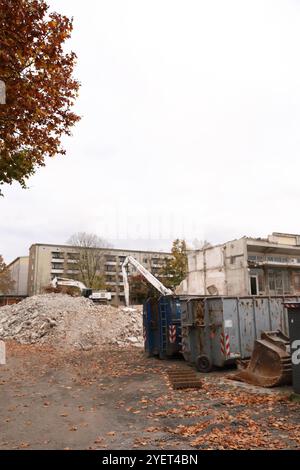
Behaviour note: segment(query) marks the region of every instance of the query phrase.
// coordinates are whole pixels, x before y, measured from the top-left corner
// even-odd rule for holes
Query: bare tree
[[[88,287],[94,289],[101,289],[105,287],[105,280],[103,274],[101,274],[101,268],[103,264],[103,252],[101,249],[111,247],[107,241],[95,234],[83,232],[79,232],[74,234],[68,239],[67,243],[77,248],[78,257],[76,266],[78,267],[79,273],[79,279]]]

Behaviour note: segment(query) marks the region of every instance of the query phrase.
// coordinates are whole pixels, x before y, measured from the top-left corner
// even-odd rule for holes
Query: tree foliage
[[[177,286],[186,278],[187,274],[188,267],[187,258],[187,249],[185,240],[176,239],[173,243],[171,252],[172,254],[172,259],[167,259],[165,265],[161,271],[161,280],[166,287],[173,289]]]
[[[80,118],[70,110],[78,94],[79,84],[72,76],[76,58],[75,53],[64,51],[64,42],[70,38],[73,27],[72,20],[55,12],[49,13],[49,8],[44,0],[0,0],[0,79],[6,84],[6,104],[0,106],[0,185],[17,181],[24,187],[26,179],[35,172],[36,168],[45,165],[45,157],[52,157],[58,154],[66,154],[61,145],[61,136],[70,135],[72,127]]]
[[[15,283],[11,278],[11,274],[6,265],[4,261],[2,256],[0,254],[0,293],[5,294],[9,293],[13,288]]]
[[[103,251],[99,248],[108,248],[110,247],[106,240],[94,234],[83,232],[79,232],[74,234],[68,239],[67,243],[77,248],[78,256],[76,266],[79,271],[78,279],[86,285],[86,287],[94,289],[105,289],[105,279],[102,273],[103,269],[104,258]]]
[[[136,303],[137,304],[141,304],[149,297],[157,296],[159,295],[158,291],[153,288],[145,279],[141,274],[134,274],[129,277],[130,295],[130,299],[132,304]]]

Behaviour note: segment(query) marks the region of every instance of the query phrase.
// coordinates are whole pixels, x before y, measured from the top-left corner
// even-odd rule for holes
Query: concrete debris
[[[143,345],[142,326],[142,307],[128,308],[122,307],[116,308],[109,305],[94,304],[91,300],[81,297],[72,297],[68,295],[51,293],[29,297],[17,304],[6,306],[0,308],[0,339],[5,340],[13,339],[23,344],[46,343],[59,348],[88,350],[98,346],[103,347],[113,345],[122,346],[133,345],[138,347]]]

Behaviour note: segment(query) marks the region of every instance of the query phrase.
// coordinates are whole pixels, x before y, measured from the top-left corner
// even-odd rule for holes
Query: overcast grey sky
[[[69,45],[78,55],[77,75],[82,85],[76,109],[84,117],[74,130],[73,137],[65,140],[67,156],[54,158],[29,181],[29,190],[23,190],[17,185],[3,187],[5,198],[0,198],[1,224],[0,251],[8,262],[17,256],[27,254],[28,248],[34,242],[63,243],[75,230],[91,231],[114,241],[116,247],[132,246],[138,238],[138,248],[168,248],[166,240],[181,236],[219,242],[244,235],[265,236],[273,231],[300,232],[298,217],[300,182],[299,169],[300,131],[300,2],[296,0],[85,0],[50,0],[51,8],[74,18],[74,33]]]

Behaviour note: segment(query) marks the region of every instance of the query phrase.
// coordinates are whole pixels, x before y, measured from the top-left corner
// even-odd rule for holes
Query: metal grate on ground
[[[198,388],[202,388],[202,382],[197,376],[195,371],[184,368],[179,370],[179,368],[168,371],[168,378],[170,383],[174,389]]]

